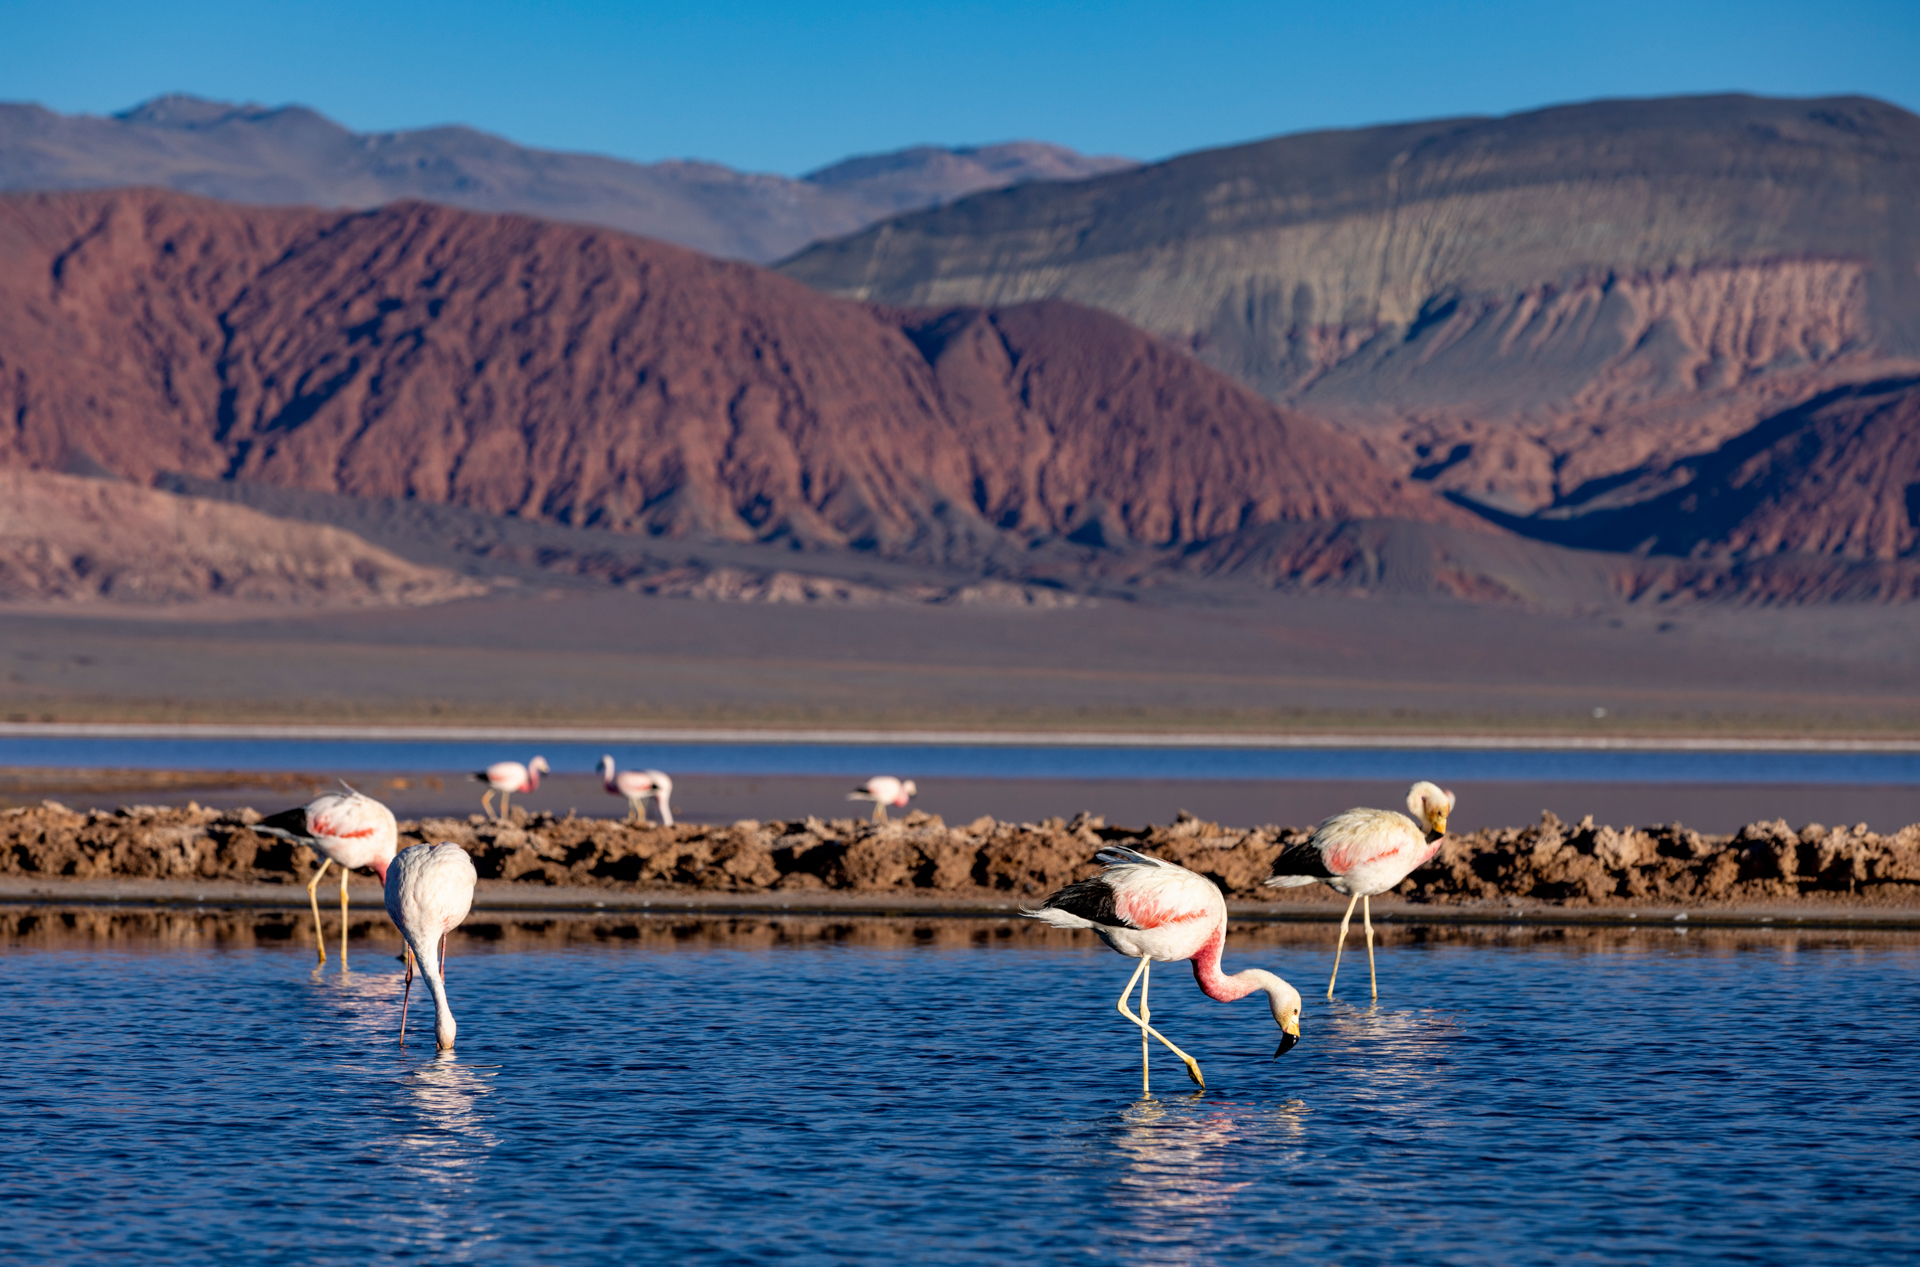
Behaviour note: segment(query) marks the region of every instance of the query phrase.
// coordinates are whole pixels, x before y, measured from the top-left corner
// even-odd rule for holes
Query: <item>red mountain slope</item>
[[[1057,302],[987,313],[899,314],[828,298],[775,274],[608,231],[410,203],[358,214],[237,207],[151,190],[0,198],[0,408],[10,420],[0,464],[111,472],[145,483],[166,470],[373,497],[409,497],[536,519],[626,530],[862,547],[958,563],[1005,539],[1068,536],[1106,545],[1176,545],[1266,523],[1386,517],[1470,526],[1470,516],[1382,472],[1351,440],[1275,406],[1116,319]]]

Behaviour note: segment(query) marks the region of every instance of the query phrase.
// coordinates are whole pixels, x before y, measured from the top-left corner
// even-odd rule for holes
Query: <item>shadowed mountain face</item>
[[[462,126],[357,135],[309,109],[233,105],[177,95],[162,97],[110,118],[60,115],[34,105],[0,104],[0,191],[54,190],[149,185],[239,202],[363,208],[403,199],[424,199],[482,211],[511,211],[619,228],[725,257],[762,261],[781,257],[817,239],[853,231],[881,217],[949,200],[966,193],[1036,180],[1071,180],[1130,166],[1130,160],[1082,155],[1062,147],[1027,141],[959,149],[924,147],[848,160],[798,180],[687,160],[645,165],[596,156],[530,149]]]
[[[607,231],[409,203],[357,214],[236,207],[152,190],[0,197],[0,410],[15,423],[0,450],[0,465],[153,481],[181,477],[456,506],[520,519],[665,537],[856,551],[975,571],[1017,572],[1039,558],[1158,559],[1277,524],[1393,519],[1497,536],[1466,512],[1387,473],[1355,443],[1322,424],[1281,409],[1115,317],[1055,301],[994,311],[896,312],[829,298],[776,274]]]
[[[1528,531],[1532,516],[1718,448],[1770,415],[1837,385],[1920,371],[1920,117],[1862,98],[1789,101],[1730,96],[1575,105],[1498,119],[1465,119],[1302,135],[1192,155],[1067,186],[1032,186],[973,196],[810,248],[781,268],[826,292],[900,305],[1011,304],[1054,296],[1105,309],[1175,341],[1265,394],[1359,430],[1400,471],[1508,512]]]

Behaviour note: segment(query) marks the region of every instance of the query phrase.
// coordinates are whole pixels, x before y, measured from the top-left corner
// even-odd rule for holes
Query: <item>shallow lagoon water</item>
[[[664,920],[456,935],[448,978],[462,1031],[457,1055],[435,1058],[424,1008],[405,1048],[395,1043],[401,981],[390,937],[355,938],[351,973],[315,972],[295,919],[276,915],[258,936],[151,930],[65,941],[14,934],[0,960],[0,1108],[10,1145],[0,1162],[0,1200],[12,1252],[26,1259],[557,1261],[1202,1263],[1296,1257],[1305,1262],[1907,1262],[1920,1248],[1913,1194],[1920,1186],[1920,947],[1912,937],[1787,932],[1707,937],[1666,928],[1555,940],[1392,932],[1380,958],[1384,999],[1363,1007],[1364,956],[1343,963],[1347,1002],[1323,1001],[1331,928],[1235,931],[1226,966],[1277,969],[1308,996],[1302,1044],[1274,1062],[1275,1029],[1260,1000],[1213,1004],[1178,966],[1156,972],[1155,1023],[1202,1062],[1210,1087],[1196,1093],[1170,1055],[1157,1057],[1153,1098],[1138,1094],[1138,1040],[1112,1007],[1129,965],[1097,944],[990,921],[905,926]]]

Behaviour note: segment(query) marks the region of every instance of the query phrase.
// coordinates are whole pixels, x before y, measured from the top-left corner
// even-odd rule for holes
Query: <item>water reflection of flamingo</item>
[[[405,940],[408,952],[401,1035],[404,1042],[408,999],[416,960],[434,1001],[436,1013],[435,1032],[437,1049],[452,1050],[458,1029],[445,997],[444,966],[447,933],[462,922],[470,911],[477,875],[471,859],[459,845],[445,841],[436,845],[416,844],[396,855],[386,877],[385,906]]]
[[[344,792],[328,792],[304,806],[268,816],[252,828],[255,832],[307,845],[323,858],[308,886],[320,965],[327,961],[317,900],[317,886],[331,864],[340,867],[341,959],[344,970],[347,955],[348,873],[357,867],[369,867],[383,882],[397,847],[397,825],[391,809],[343,784]]]
[[[1217,1001],[1234,1001],[1261,989],[1268,994],[1272,1015],[1283,1031],[1276,1058],[1298,1042],[1301,998],[1286,981],[1260,969],[1250,969],[1228,976],[1220,970],[1226,929],[1226,908],[1220,889],[1204,877],[1169,862],[1117,846],[1108,846],[1094,856],[1107,869],[1091,879],[1068,885],[1046,899],[1040,909],[1022,912],[1060,928],[1092,928],[1112,949],[1141,961],[1116,1005],[1121,1013],[1141,1028],[1143,1093],[1150,1094],[1148,1035],[1160,1041],[1183,1061],[1193,1082],[1206,1085],[1196,1061],[1151,1027],[1147,984],[1151,962],[1190,960],[1201,991]],[[1131,1012],[1127,1002],[1137,981],[1141,989],[1140,1015]]]
[[[1374,958],[1374,938],[1370,918],[1370,897],[1390,890],[1438,853],[1456,797],[1432,783],[1423,781],[1412,785],[1406,802],[1420,824],[1394,811],[1355,808],[1321,822],[1309,839],[1284,850],[1275,861],[1267,886],[1296,887],[1323,881],[1339,893],[1353,895],[1342,920],[1326,997],[1331,998],[1354,904],[1362,903],[1373,998],[1378,997]]]
[[[500,810],[498,817],[504,821],[507,817],[509,795],[513,793],[530,793],[537,790],[540,775],[552,772],[544,757],[535,755],[527,765],[510,761],[495,762],[472,777],[488,786],[482,797],[484,813],[494,816],[491,798],[497,792],[500,796]]]

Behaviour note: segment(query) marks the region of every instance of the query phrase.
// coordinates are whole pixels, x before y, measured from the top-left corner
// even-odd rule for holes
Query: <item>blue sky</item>
[[[911,4],[710,3],[680,6],[596,2],[227,0],[0,0],[0,100],[33,100],[65,112],[109,113],[168,90],[272,104],[303,102],[363,132],[463,121],[529,144],[647,160],[696,156],[750,169],[798,173],[844,156],[926,141],[953,144],[1031,137],[1143,159],[1292,131],[1468,113],[1499,113],[1598,97],[1738,90],[1785,95],[1863,92],[1920,110],[1920,0],[1617,0],[1611,3],[1469,0],[1414,5],[1352,0],[1340,4],[1136,1],[1103,5],[985,0]]]

